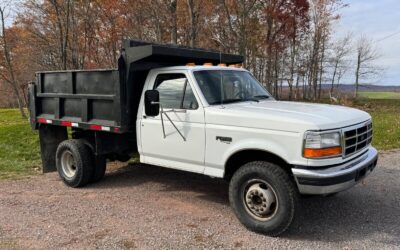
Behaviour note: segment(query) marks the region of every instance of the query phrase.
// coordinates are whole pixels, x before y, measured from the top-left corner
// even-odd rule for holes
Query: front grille
[[[344,132],[344,156],[348,156],[360,151],[361,150],[365,148],[371,143],[373,130],[372,129],[372,123],[370,122],[371,123],[361,125],[361,126]]]

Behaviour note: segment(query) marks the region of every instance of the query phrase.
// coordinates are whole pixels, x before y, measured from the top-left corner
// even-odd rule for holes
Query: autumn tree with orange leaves
[[[8,103],[0,103],[4,106],[17,102],[25,106],[23,94],[6,95],[8,91],[19,92],[27,82],[33,79],[35,71],[46,70],[112,68],[116,67],[122,39],[135,39],[160,43],[167,43],[215,49],[231,53],[238,53],[244,56],[245,60],[244,64],[255,76],[276,98],[301,99],[317,99],[321,97],[321,85],[330,74],[327,65],[332,29],[339,16],[339,10],[346,6],[339,0],[111,0],[23,0],[12,25],[4,28],[1,47],[3,58],[0,62],[3,76],[0,80],[0,95],[7,96]],[[9,53],[12,70],[6,60]],[[15,41],[7,47],[4,41]],[[9,81],[17,83],[5,85]],[[10,72],[14,72],[14,81]]]

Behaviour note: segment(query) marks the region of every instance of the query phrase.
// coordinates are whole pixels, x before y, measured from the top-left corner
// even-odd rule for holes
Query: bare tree
[[[6,82],[10,85],[18,104],[18,107],[23,118],[27,118],[24,110],[23,98],[21,95],[19,87],[20,85],[17,80],[14,69],[12,56],[11,49],[8,43],[7,30],[5,27],[5,12],[7,8],[6,6],[0,6],[0,13],[1,29],[2,55],[4,58],[4,65],[1,65],[1,68],[5,68],[5,72],[0,72],[0,77]]]
[[[178,42],[177,29],[178,31],[177,22],[177,0],[169,0],[169,7],[171,22],[171,42],[175,44],[179,43]]]
[[[329,94],[331,98],[333,97],[333,93],[335,84],[335,80],[339,85],[340,80],[348,68],[348,66],[346,62],[346,59],[349,55],[351,51],[352,47],[352,35],[353,34],[349,33],[348,34],[343,37],[343,38],[338,40],[332,45],[331,54],[329,60],[328,60],[331,68],[332,68],[331,86]]]
[[[190,33],[189,38],[190,36],[190,45],[191,47],[195,47],[196,45],[198,28],[199,18],[200,1],[191,0],[187,0],[188,11],[189,15],[190,25]]]
[[[327,45],[331,35],[332,27],[333,22],[341,17],[337,13],[340,9],[346,6],[339,0],[310,0],[310,13],[312,22],[311,23],[312,30],[310,38],[311,39],[310,48],[308,80],[310,89],[312,88],[313,100],[320,99],[323,76],[325,72],[325,60]],[[311,93],[308,93],[309,97]]]
[[[370,78],[379,74],[380,69],[373,64],[381,56],[378,52],[376,47],[374,46],[373,41],[364,35],[361,35],[357,42],[356,47],[357,58],[356,62],[355,81],[355,98],[359,97],[358,96],[358,92],[360,83],[360,79]]]
[[[327,30],[330,24],[330,17],[326,14],[330,12],[329,11],[328,0],[314,0],[310,2],[311,4],[312,33],[311,36],[312,42],[311,42],[309,74],[309,86],[312,91],[313,96],[313,100],[316,100],[319,95],[318,94],[319,78],[323,77],[322,76],[323,66],[323,59],[325,55],[325,46],[328,36]]]
[[[71,0],[67,0],[61,4],[59,3],[61,2],[54,0],[49,1],[54,9],[54,11],[56,16],[57,24],[59,35],[58,40],[59,38],[59,46],[62,69],[67,69],[68,49],[68,45],[69,47],[68,41],[70,29],[70,16],[71,4]]]

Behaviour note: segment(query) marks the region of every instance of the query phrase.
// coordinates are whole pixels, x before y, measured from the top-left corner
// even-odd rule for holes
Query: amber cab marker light
[[[223,67],[224,67],[228,66],[224,63],[220,63],[220,64],[217,65]]]
[[[213,66],[213,64],[211,63],[204,63],[203,66]]]
[[[185,65],[191,67],[195,66],[195,63],[188,63]]]
[[[317,158],[333,156],[337,156],[341,155],[342,151],[341,147],[330,147],[332,148],[315,149],[309,148],[305,148],[304,151],[304,157],[311,158]]]

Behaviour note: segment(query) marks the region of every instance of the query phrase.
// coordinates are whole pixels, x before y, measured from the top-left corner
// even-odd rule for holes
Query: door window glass
[[[163,108],[174,109],[197,109],[198,105],[196,99],[188,81],[184,74],[161,74],[157,76],[155,83],[154,89],[158,90],[160,95],[160,102]]]

